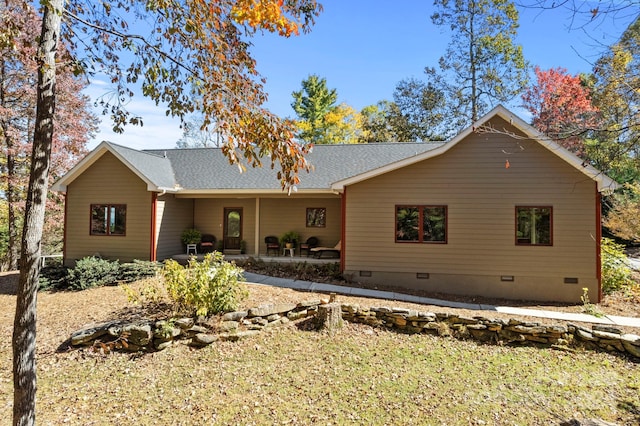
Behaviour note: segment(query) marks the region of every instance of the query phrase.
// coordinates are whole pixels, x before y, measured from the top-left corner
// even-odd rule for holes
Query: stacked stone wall
[[[611,352],[625,353],[640,359],[640,336],[633,334],[623,333],[620,329],[610,326],[594,325],[590,328],[580,325],[570,323],[566,324],[546,325],[534,322],[527,322],[514,319],[490,319],[479,316],[469,318],[447,313],[432,313],[402,308],[378,307],[362,307],[350,304],[342,304],[343,317],[345,321],[392,329],[405,333],[423,333],[469,339],[485,342],[547,346],[568,350],[573,347],[580,346],[592,349],[599,349]]]
[[[560,324],[552,325],[516,320],[491,319],[479,316],[466,317],[448,313],[432,313],[402,308],[382,307],[363,307],[351,304],[341,304],[342,318],[345,321],[389,329],[404,333],[420,333],[464,339],[473,339],[481,342],[509,344],[526,344],[568,350],[577,347],[614,352],[640,358],[640,336],[623,332],[619,329],[610,326],[594,325],[590,328],[576,324]],[[316,317],[319,305],[329,301],[309,300],[296,304],[292,303],[266,304],[248,310],[228,313],[219,318],[198,320],[189,318],[167,321],[138,320],[133,322],[115,321],[88,325],[72,334],[70,341],[71,346],[92,346],[108,350],[144,351],[163,350],[178,341],[197,347],[207,346],[218,340],[236,340],[252,336],[264,329],[311,317]]]

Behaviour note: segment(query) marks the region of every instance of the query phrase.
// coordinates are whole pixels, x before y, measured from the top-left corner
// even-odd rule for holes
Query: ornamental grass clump
[[[220,252],[208,253],[201,262],[194,258],[190,259],[186,268],[173,260],[167,261],[163,270],[163,274],[168,294],[178,311],[205,317],[235,310],[248,295],[248,292],[243,284],[243,270],[233,263],[224,261],[224,257]]]

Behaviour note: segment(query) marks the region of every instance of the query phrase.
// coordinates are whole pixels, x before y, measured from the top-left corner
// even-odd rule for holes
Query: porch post
[[[151,196],[151,210],[150,249],[149,261],[154,262],[157,260],[157,243],[156,236],[157,204],[157,193],[152,191]]]
[[[595,187],[595,200],[596,204],[595,208],[596,224],[596,275],[598,286],[598,297],[597,301],[598,303],[602,302],[603,298],[602,279],[602,262],[601,253],[602,231],[602,203],[601,194],[598,190],[596,182]]]
[[[260,197],[256,197],[255,213],[255,222],[254,253],[255,256],[259,256],[260,246]]]

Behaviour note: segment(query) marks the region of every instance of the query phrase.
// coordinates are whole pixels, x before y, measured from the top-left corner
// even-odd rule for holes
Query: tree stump
[[[317,319],[317,328],[320,330],[324,330],[328,331],[332,333],[336,331],[341,328],[343,324],[341,306],[339,303],[331,303],[327,304],[318,306]]]

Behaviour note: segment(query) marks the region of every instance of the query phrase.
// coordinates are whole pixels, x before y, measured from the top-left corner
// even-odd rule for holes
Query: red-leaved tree
[[[0,26],[6,28],[10,25],[14,33],[11,42],[0,45],[2,56],[0,60],[0,197],[7,203],[9,242],[6,260],[8,269],[16,270],[20,254],[20,239],[29,174],[33,127],[35,122],[37,77],[36,44],[32,39],[41,27],[41,19],[31,5],[19,0],[8,0],[0,4]],[[50,174],[54,180],[66,172],[86,151],[86,145],[96,128],[97,120],[91,110],[89,98],[81,94],[88,82],[75,76],[68,69],[71,64],[62,45],[60,70],[57,84],[58,98],[54,119],[55,127],[53,138]],[[48,194],[45,218],[45,230],[41,244],[44,250],[51,252],[61,249],[63,230],[63,206],[59,194]]]
[[[589,87],[581,76],[572,76],[563,68],[550,69],[545,71],[536,66],[535,73],[537,80],[535,84],[527,89],[522,97],[524,107],[532,114],[532,124],[535,128],[574,153],[581,155],[584,150],[583,138],[589,131],[597,127],[598,119],[598,110],[592,105]]]

